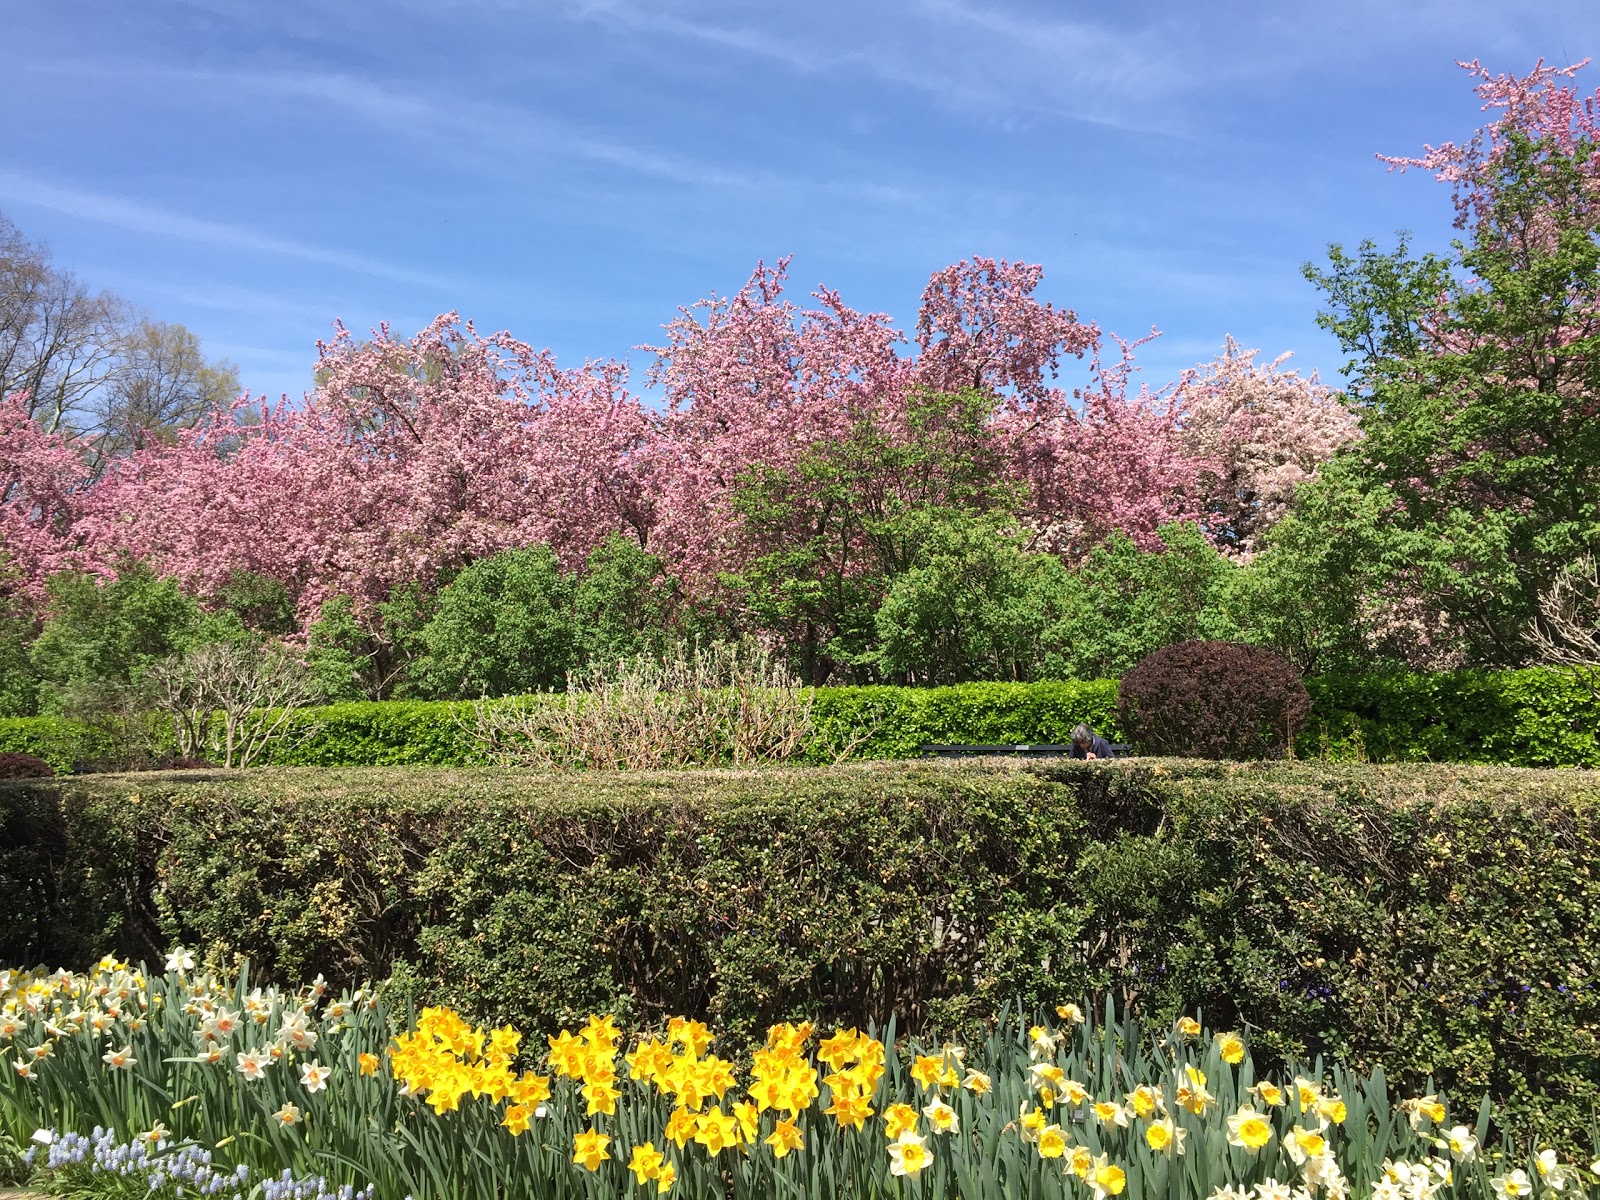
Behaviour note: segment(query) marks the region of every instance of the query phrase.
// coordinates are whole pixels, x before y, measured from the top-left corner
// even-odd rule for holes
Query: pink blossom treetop
[[[648,459],[660,520],[651,546],[690,581],[712,581],[718,572],[731,569],[754,548],[744,544],[732,498],[753,466],[789,471],[811,448],[842,438],[858,420],[902,401],[907,371],[895,348],[904,340],[883,314],[862,314],[846,306],[836,293],[822,288],[813,294],[820,307],[805,310],[783,297],[788,258],[772,269],[762,263],[733,297],[712,297],[685,309],[668,326],[665,345],[641,347],[657,355],[647,378],[662,389],[668,409]]]
[[[1245,350],[1229,335],[1218,359],[1186,371],[1174,389],[1183,447],[1197,465],[1201,507],[1207,522],[1224,545],[1246,554],[1253,552],[1262,533],[1286,513],[1296,488],[1314,476],[1319,466],[1360,436],[1357,415],[1336,391],[1321,383],[1314,371],[1308,378],[1284,367],[1288,353],[1266,364],[1256,363],[1257,350]]]
[[[341,326],[331,342],[319,343],[318,386],[298,409],[284,401],[241,419],[249,406],[239,404],[182,434],[173,446],[152,446],[117,464],[96,492],[88,522],[97,540],[126,547],[205,594],[214,593],[237,570],[260,571],[288,584],[308,617],[327,596],[342,592],[365,606],[405,583],[428,583],[476,558],[513,546],[548,542],[577,557],[642,510],[629,477],[645,424],[643,408],[623,391],[614,368],[565,373],[504,332],[482,338],[450,312],[410,339],[395,338],[386,326],[361,343]]]
[[[1052,398],[1052,417],[1035,422],[1028,413],[1012,412],[999,422],[1009,437],[1018,472],[1030,489],[1029,521],[1041,534],[1041,543],[1069,560],[1080,559],[1113,532],[1124,532],[1145,549],[1160,548],[1159,529],[1169,522],[1200,519],[1195,490],[1199,464],[1190,457],[1178,435],[1171,393],[1142,387],[1129,394],[1136,367],[1132,351],[1158,334],[1134,341],[1113,337],[1119,352],[1116,360],[1106,364],[1097,346],[1090,363],[1090,382],[1072,392],[1070,404],[1062,394]]]
[[[1081,324],[1074,313],[1037,300],[1032,296],[1044,274],[1041,266],[976,257],[935,272],[923,293],[917,324],[917,384],[931,391],[954,392],[969,388],[1009,395],[1009,404],[1023,409],[1061,399],[1045,378],[1056,374],[1063,354],[1081,358],[1098,350],[1101,332],[1095,324]]]
[[[1425,146],[1421,156],[1376,156],[1395,170],[1420,169],[1432,172],[1438,180],[1452,185],[1458,229],[1481,224],[1493,202],[1495,169],[1506,154],[1513,131],[1536,142],[1546,142],[1564,155],[1570,155],[1581,140],[1600,141],[1600,89],[1588,97],[1561,81],[1573,79],[1591,60],[1587,59],[1566,67],[1548,67],[1541,59],[1526,76],[1491,73],[1477,60],[1457,64],[1479,80],[1475,90],[1483,102],[1480,110],[1500,114],[1463,144],[1448,141],[1438,146]],[[1590,159],[1588,167],[1591,179],[1600,190],[1600,159]]]
[[[18,393],[0,399],[0,567],[13,573],[15,589],[32,603],[43,599],[45,579],[56,571],[85,565],[74,532],[81,490],[89,478],[88,464],[80,448],[60,433],[49,432],[31,418],[27,395]]]
[[[329,595],[348,594],[364,610],[404,584],[432,585],[470,561],[512,547],[546,542],[573,565],[610,533],[623,532],[656,553],[691,590],[705,595],[769,547],[741,515],[736,498],[756,468],[794,475],[808,457],[868,426],[891,447],[917,437],[927,395],[964,390],[989,405],[981,431],[1008,481],[1028,485],[1028,517],[1064,553],[1077,554],[1119,528],[1150,545],[1164,522],[1198,514],[1195,461],[1180,437],[1170,393],[1128,395],[1132,346],[1112,365],[1101,365],[1099,328],[1037,299],[1038,267],[974,258],[932,276],[911,344],[883,314],[859,312],[822,286],[805,308],[785,296],[787,261],[758,267],[739,292],[687,307],[669,324],[648,376],[666,401],[657,413],[629,392],[626,369],[611,361],[569,369],[504,332],[483,336],[449,312],[409,339],[382,328],[361,340],[342,327],[319,350],[316,387],[299,405],[241,399],[165,444],[151,444],[120,460],[76,503],[74,537],[96,553],[132,552],[203,594],[214,595],[241,569],[284,581],[309,619]],[[1089,384],[1067,391],[1053,378],[1067,358],[1089,358]],[[885,479],[886,498],[903,482]]]

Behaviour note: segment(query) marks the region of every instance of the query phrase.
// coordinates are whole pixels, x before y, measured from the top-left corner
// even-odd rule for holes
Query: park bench
[[[1072,749],[1071,744],[1025,744],[1013,745],[923,744],[920,748],[922,754],[948,758],[1002,756],[1035,757],[1068,757]],[[1111,748],[1114,757],[1125,757],[1131,748],[1127,745],[1113,744]]]

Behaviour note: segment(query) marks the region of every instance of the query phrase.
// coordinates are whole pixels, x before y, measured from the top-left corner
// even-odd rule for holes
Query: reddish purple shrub
[[[1248,760],[1282,757],[1309,715],[1310,697],[1297,671],[1284,657],[1264,647],[1221,641],[1190,641],[1166,647],[1142,659],[1121,681],[1118,704],[1121,727],[1143,753],[1188,757]]]
[[[54,777],[55,772],[49,763],[35,756],[21,752],[0,752],[0,779],[21,779]]]

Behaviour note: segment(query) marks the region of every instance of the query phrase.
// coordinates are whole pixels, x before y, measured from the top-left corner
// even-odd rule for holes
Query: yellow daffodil
[[[959,1122],[957,1113],[948,1103],[937,1097],[923,1108],[923,1114],[927,1117],[930,1128],[936,1132],[946,1134],[958,1132]]]
[[[1245,1149],[1253,1154],[1265,1147],[1272,1138],[1272,1127],[1266,1118],[1247,1105],[1242,1107],[1227,1121],[1227,1141],[1231,1145]]]
[[[1152,1122],[1146,1129],[1144,1135],[1146,1143],[1152,1151],[1169,1156],[1184,1154],[1184,1141],[1187,1135],[1187,1130],[1177,1126],[1171,1117]]]
[[[912,1106],[904,1103],[896,1103],[889,1106],[884,1110],[883,1117],[886,1138],[892,1141],[908,1130],[914,1130],[918,1120],[918,1114]]]
[[[1119,1196],[1126,1186],[1126,1174],[1121,1168],[1108,1162],[1106,1156],[1102,1155],[1095,1158],[1087,1179],[1098,1200],[1103,1200],[1108,1196]]]
[[[572,1161],[592,1172],[598,1171],[601,1163],[611,1158],[607,1150],[611,1138],[592,1129],[585,1129],[574,1136],[574,1150]]]
[[[1235,1033],[1230,1032],[1217,1034],[1215,1038],[1222,1060],[1231,1065],[1237,1065],[1243,1061],[1245,1054],[1245,1046],[1241,1037]]]
[[[627,1169],[634,1173],[637,1183],[642,1186],[657,1179],[665,1159],[663,1155],[655,1149],[652,1141],[634,1146]]]
[[[932,1163],[933,1157],[923,1138],[913,1132],[907,1131],[889,1145],[890,1174],[900,1177],[915,1176]]]
[[[791,1152],[799,1150],[803,1147],[803,1136],[794,1120],[779,1119],[772,1133],[764,1139],[766,1145],[772,1148],[775,1158],[781,1159]]]

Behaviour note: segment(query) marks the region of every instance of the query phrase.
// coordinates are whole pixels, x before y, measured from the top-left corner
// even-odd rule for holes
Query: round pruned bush
[[[0,752],[0,779],[19,779],[46,778],[54,776],[55,772],[48,762],[33,755],[21,752]]]
[[[1145,753],[1199,758],[1251,760],[1282,757],[1310,713],[1310,697],[1297,671],[1284,657],[1265,647],[1220,641],[1189,641],[1168,646],[1145,657],[1124,676],[1119,689],[1118,710],[1123,731]]]

